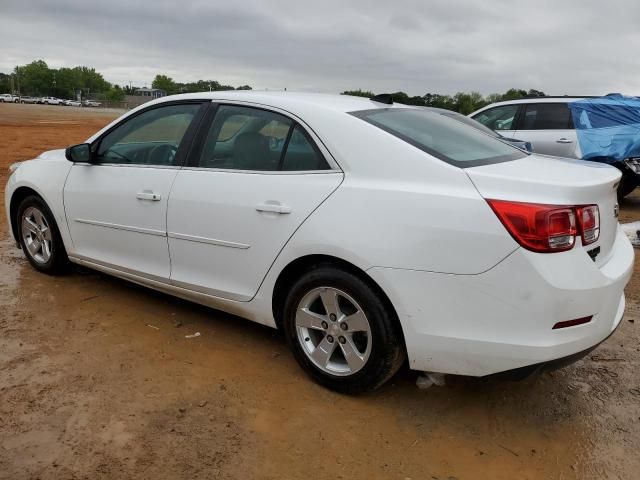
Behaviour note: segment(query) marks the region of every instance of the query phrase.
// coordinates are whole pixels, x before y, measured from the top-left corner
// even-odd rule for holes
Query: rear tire
[[[28,260],[34,268],[44,273],[55,275],[65,272],[70,264],[59,230],[52,213],[44,201],[36,195],[31,195],[22,200],[17,210],[16,220],[19,242]]]
[[[622,177],[617,189],[617,195],[619,202],[634,191],[637,185],[636,186],[635,178],[630,178],[623,172]]]
[[[291,287],[285,301],[283,312],[283,326],[287,341],[298,363],[313,380],[329,389],[342,393],[355,394],[373,390],[379,387],[392,377],[402,365],[406,356],[402,334],[395,312],[385,303],[372,285],[355,274],[328,264],[321,264],[301,276]]]

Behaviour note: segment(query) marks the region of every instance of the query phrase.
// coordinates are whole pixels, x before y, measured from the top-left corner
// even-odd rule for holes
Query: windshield
[[[397,137],[435,157],[450,164],[460,167],[469,167],[513,160],[526,157],[526,153],[461,122],[448,116],[430,112],[424,109],[402,108],[387,108],[350,112],[351,114]]]

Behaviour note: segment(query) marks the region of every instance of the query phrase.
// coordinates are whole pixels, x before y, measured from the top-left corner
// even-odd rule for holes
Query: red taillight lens
[[[518,243],[529,250],[543,253],[556,252],[569,250],[575,245],[575,237],[577,232],[575,211],[573,207],[515,202],[499,200],[488,200],[489,204],[509,232]]]
[[[599,209],[597,205],[589,205],[585,206],[577,207],[577,214],[581,232],[583,245],[587,245],[593,243],[598,240],[600,231]]]
[[[570,250],[574,246],[576,235],[580,232],[583,245],[588,245],[598,240],[600,229],[599,209],[597,205],[569,206],[550,205],[515,202],[500,200],[486,200],[515,240],[525,248],[537,252],[546,253]]]

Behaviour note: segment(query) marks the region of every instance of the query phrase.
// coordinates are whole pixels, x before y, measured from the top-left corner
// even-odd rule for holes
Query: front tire
[[[359,276],[325,263],[304,274],[293,284],[285,301],[283,325],[287,341],[297,361],[310,377],[323,386],[341,393],[355,394],[373,390],[381,386],[398,371],[405,359],[405,352],[402,335],[396,315],[370,283]]]
[[[52,212],[40,197],[32,195],[22,200],[17,210],[17,220],[19,242],[29,262],[35,269],[48,274],[56,274],[63,273],[69,265],[67,254],[59,230]]]

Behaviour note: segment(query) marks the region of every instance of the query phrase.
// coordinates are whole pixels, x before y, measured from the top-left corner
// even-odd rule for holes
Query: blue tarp
[[[611,162],[620,161],[630,157],[640,157],[640,97],[626,97],[619,94],[612,94],[604,97],[581,100],[569,103],[574,125],[577,133],[578,141],[582,154],[582,159]]]

